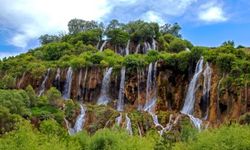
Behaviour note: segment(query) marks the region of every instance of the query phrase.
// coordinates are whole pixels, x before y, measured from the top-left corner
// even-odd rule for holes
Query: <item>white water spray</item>
[[[80,113],[76,120],[74,127],[74,129],[75,133],[76,133],[82,130],[83,126],[85,122],[85,113],[86,109],[81,103],[80,106]]]
[[[106,39],[101,46],[99,51],[102,52],[108,41]]]
[[[131,121],[127,114],[126,115],[126,129],[131,136],[133,134],[131,125]]]
[[[64,86],[63,97],[65,100],[70,99],[71,88],[72,82],[72,77],[73,71],[71,67],[69,67],[67,72],[66,81]]]
[[[121,70],[121,78],[120,85],[119,94],[118,101],[117,110],[119,111],[123,111],[124,109],[124,94],[125,80],[126,69],[124,66]]]
[[[109,96],[107,95],[109,94],[110,80],[112,71],[112,67],[110,68],[106,71],[106,72],[102,81],[101,95],[100,96],[97,102],[98,105],[107,105],[110,100]]]
[[[46,75],[40,87],[40,90],[38,96],[40,96],[44,93],[46,86],[47,81],[50,73],[50,67],[47,71]]]
[[[208,115],[208,109],[209,101],[209,97],[211,86],[211,82],[212,70],[209,65],[207,61],[206,66],[206,67],[203,73],[204,78],[203,87],[203,98],[205,104],[206,104],[205,108],[206,106],[206,110],[205,119],[207,119]]]
[[[200,131],[201,127],[202,121],[199,119],[192,116],[193,114],[195,102],[195,98],[196,88],[197,82],[200,76],[203,69],[203,57],[201,57],[201,58],[198,62],[195,69],[195,73],[189,85],[187,95],[185,99],[184,105],[181,111],[181,113],[188,115],[193,123],[194,123],[195,127],[197,127]]]

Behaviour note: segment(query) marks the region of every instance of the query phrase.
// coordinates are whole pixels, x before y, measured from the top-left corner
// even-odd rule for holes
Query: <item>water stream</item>
[[[71,67],[69,67],[67,72],[65,85],[64,86],[63,97],[65,100],[70,99],[71,87],[72,83],[72,79],[73,71]]]
[[[110,100],[109,96],[107,95],[109,94],[110,80],[112,71],[112,67],[110,68],[106,71],[103,79],[102,82],[101,94],[97,102],[98,105],[107,105]]]
[[[50,67],[47,71],[47,72],[43,81],[39,89],[40,89],[39,92],[38,96],[40,96],[45,92],[46,86],[47,81],[50,73]]]

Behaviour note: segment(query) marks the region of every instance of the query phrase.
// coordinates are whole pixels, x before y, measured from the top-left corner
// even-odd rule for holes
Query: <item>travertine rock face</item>
[[[209,95],[208,113],[207,120],[212,124],[216,125],[224,122],[228,122],[234,120],[238,121],[239,117],[245,113],[250,111],[250,85],[246,84],[243,88],[236,85],[227,86],[223,81],[227,76],[221,74],[215,66],[211,66],[212,69],[211,88]],[[160,63],[157,65],[157,76],[156,80],[157,86],[157,103],[156,112],[178,112],[182,109],[188,86],[193,74],[193,72],[184,74],[175,71]],[[102,80],[105,69],[94,66],[92,67],[73,70],[71,93],[71,99],[78,101],[82,101],[86,103],[96,104],[97,100],[100,95]],[[125,111],[136,111],[139,106],[143,106],[146,100],[147,68],[139,70],[134,70],[126,71],[124,93]],[[119,92],[120,74],[120,70],[112,72],[110,85],[109,96],[113,101],[109,104],[115,110]],[[39,87],[45,77],[34,78],[28,71],[23,76],[19,77],[16,84],[17,88],[23,89],[30,84],[38,92]],[[197,85],[195,99],[194,116],[201,118],[204,116],[204,109],[201,102],[203,95],[203,83],[204,77],[201,75]],[[63,92],[66,78],[67,68],[61,69],[60,80],[56,81],[55,79],[56,73],[56,69],[52,69],[45,87],[48,90],[52,85],[62,92]],[[90,112],[86,120],[87,128],[94,131],[94,127],[91,127],[91,122],[99,122],[103,126],[109,123],[97,118],[94,114]],[[147,123],[138,121],[138,128],[141,128],[141,132],[144,132],[146,127],[141,125]],[[111,112],[102,114],[110,118],[114,117]],[[79,77],[81,70],[82,72],[80,79]]]

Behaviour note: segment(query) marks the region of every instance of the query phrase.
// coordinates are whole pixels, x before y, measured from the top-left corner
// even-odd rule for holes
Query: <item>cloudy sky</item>
[[[0,58],[25,52],[29,49],[39,45],[37,38],[44,33],[55,34],[62,32],[67,32],[67,24],[70,19],[77,18],[88,20],[95,20],[107,23],[112,19],[117,19],[123,22],[127,22],[131,20],[142,19],[149,21],[155,21],[161,24],[178,22],[182,27],[182,33],[183,37],[189,40],[196,45],[213,46],[219,46],[223,41],[230,40],[234,40],[238,44],[250,46],[250,0],[0,0]]]

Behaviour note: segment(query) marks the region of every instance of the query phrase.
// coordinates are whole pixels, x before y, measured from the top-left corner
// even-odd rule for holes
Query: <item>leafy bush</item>
[[[50,43],[45,45],[40,48],[39,49],[43,52],[43,56],[44,60],[57,60],[62,57],[66,50],[70,50],[73,49],[73,46],[68,43],[64,42],[60,43]]]
[[[28,96],[25,91],[21,90],[0,90],[0,105],[5,107],[8,108],[10,113],[18,114],[23,116],[24,115],[29,115],[29,111],[28,108],[30,105],[30,101]]]
[[[225,72],[229,72],[232,68],[232,66],[236,58],[233,54],[221,54],[217,57],[216,62],[216,63],[220,69],[221,70]]]
[[[176,39],[178,38],[174,39],[174,40],[170,42],[169,47],[169,51],[172,52],[179,53],[177,52],[183,51],[187,48],[186,43],[186,42],[180,39]]]
[[[200,133],[197,137],[196,140],[191,140],[187,142],[183,143],[178,143],[174,148],[174,149],[181,150],[198,150],[202,149],[205,150],[209,150],[214,149],[218,150],[222,149],[227,150],[235,149],[233,150],[245,149],[249,149],[250,145],[250,138],[249,140],[250,132],[250,127],[248,126],[233,125],[228,127],[226,126],[216,129],[212,130],[208,130]]]
[[[147,64],[145,61],[145,56],[140,54],[132,54],[134,55],[129,55],[125,56],[124,62],[123,62],[127,69],[131,69],[142,68]]]
[[[50,105],[53,106],[60,106],[60,103],[64,102],[63,101],[61,97],[61,95],[60,91],[58,91],[55,87],[51,87],[46,93],[46,95],[48,99]]]
[[[15,86],[15,82],[16,82],[14,78],[13,77],[9,75],[5,75],[1,80],[0,78],[0,89],[13,89]]]

